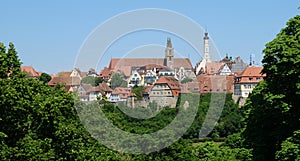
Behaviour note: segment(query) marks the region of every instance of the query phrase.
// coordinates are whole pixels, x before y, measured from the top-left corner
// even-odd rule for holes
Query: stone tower
[[[165,51],[165,60],[164,65],[172,69],[173,69],[174,65],[174,48],[172,46],[171,40],[169,37],[167,40],[167,45]]]
[[[205,32],[204,39],[204,58],[206,61],[207,62],[211,62],[209,52],[209,39],[208,34],[209,33]]]

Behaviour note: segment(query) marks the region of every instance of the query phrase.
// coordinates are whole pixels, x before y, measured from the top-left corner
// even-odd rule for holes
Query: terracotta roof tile
[[[117,94],[121,97],[119,98],[125,99],[129,96],[131,95],[131,89],[130,88],[126,88],[118,87],[113,90],[115,91],[112,91],[112,94]]]
[[[145,66],[149,64],[154,64],[160,66],[164,66],[164,58],[112,58],[109,65],[109,69],[110,69],[115,72],[119,70],[119,71],[123,71],[126,77],[129,77],[131,73],[131,67],[136,66]],[[192,69],[193,67],[191,63],[189,58],[174,58],[174,68],[177,68],[182,67]]]
[[[103,83],[99,84],[99,88],[103,91],[108,92],[112,92],[113,90],[106,84],[108,83],[102,82]]]
[[[210,75],[218,74],[220,69],[221,69],[222,65],[223,67],[225,63],[223,62],[207,62],[206,65],[206,72],[209,76]]]
[[[172,76],[163,76],[159,78],[157,82],[156,81],[154,85],[157,84],[167,84],[171,90],[173,95],[174,96],[178,96],[180,92],[180,88],[178,80]]]
[[[248,67],[239,75],[242,76],[261,76],[262,75],[261,72],[263,68],[264,67],[260,67],[250,66],[252,67]]]
[[[99,76],[103,78],[110,78],[111,77],[113,73],[109,68],[105,67],[102,71],[101,69]]]
[[[36,77],[40,76],[41,75],[37,72],[35,70],[32,66],[21,66],[21,70],[24,72],[28,73],[29,76]]]
[[[76,77],[62,76],[54,76],[48,83],[49,85],[54,86],[58,84],[68,85],[72,86],[70,85],[75,86],[73,85],[79,86],[80,84],[80,78]]]
[[[264,67],[260,67],[250,66],[252,67],[247,67],[244,71],[237,76],[237,83],[257,83],[263,80],[263,78],[267,75],[263,74],[262,76],[261,72],[263,68]]]
[[[61,77],[70,77],[70,76],[72,72],[59,72],[57,75]]]
[[[93,86],[90,84],[81,84],[80,86],[84,89],[86,93],[88,93],[92,91],[94,91],[95,87],[94,89]]]

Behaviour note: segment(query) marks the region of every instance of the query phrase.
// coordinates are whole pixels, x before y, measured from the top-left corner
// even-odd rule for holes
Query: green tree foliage
[[[0,118],[3,120],[0,120],[0,142],[1,146],[0,151],[0,160],[103,160],[109,158],[116,160],[120,159],[117,153],[114,153],[101,145],[87,133],[81,124],[77,115],[72,94],[64,91],[61,86],[51,87],[37,79],[29,79],[22,75],[20,70],[18,71],[11,68],[12,64],[15,69],[19,69],[17,65],[22,64],[18,62],[11,63],[12,60],[18,60],[16,54],[14,59],[0,59],[2,77],[0,77]],[[7,72],[11,73],[10,78],[7,78]],[[10,71],[4,70],[5,69],[11,69]],[[1,58],[4,55],[2,51]]]
[[[21,67],[21,63],[18,58],[17,53],[13,44],[14,43],[9,43],[9,48],[7,51],[5,45],[2,43],[0,43],[0,78],[14,77],[21,74],[20,72],[21,70],[20,65]]]
[[[125,87],[123,86],[128,84],[123,82],[126,82],[124,79],[123,75],[119,73],[114,73],[111,78],[110,85],[111,83],[111,88],[114,89],[117,87]]]
[[[275,39],[268,43],[263,51],[264,54],[263,63],[264,70],[261,72],[266,74],[265,81],[259,84],[254,90],[248,99],[245,107],[248,111],[248,115],[246,121],[247,126],[243,133],[243,135],[249,147],[253,149],[254,160],[275,160],[275,152],[280,149],[282,142],[288,137],[292,135],[294,131],[299,129],[300,125],[299,117],[300,118],[299,102],[300,96],[300,16],[298,15],[288,21],[286,27],[282,29]]]
[[[180,82],[183,84],[187,83],[188,82],[193,82],[193,79],[191,78],[185,78]]]
[[[135,96],[137,99],[138,100],[142,100],[144,92],[145,92],[145,90],[143,86],[136,86],[132,88],[132,91]]]
[[[88,77],[84,77],[81,81],[81,83],[90,84],[93,86],[97,86],[104,81],[100,78],[99,77],[87,76]]]
[[[281,148],[280,150],[276,152],[276,160],[281,161],[299,160],[300,160],[300,130],[298,130],[294,132],[293,136],[288,138],[281,144]]]
[[[217,118],[217,115],[212,115],[211,124],[215,126],[211,133],[207,136],[209,137],[216,138],[216,139],[220,138],[224,138],[228,136],[229,135],[236,133],[240,131],[242,127],[242,123],[241,121],[243,117],[243,113],[244,109],[238,108],[238,105],[234,103],[232,99],[231,94],[226,94],[225,98],[226,96],[224,107],[222,106],[224,105],[219,105],[222,101],[222,99],[214,99],[216,104],[211,106],[210,102],[212,96],[211,94],[207,94],[205,95],[201,95],[199,101],[200,99],[200,102],[198,108],[198,112],[194,121],[192,125],[187,132],[183,137],[187,139],[191,139],[198,138],[199,136],[199,132],[203,125],[202,125],[207,114],[207,112],[209,108],[213,108],[217,111],[221,110],[222,112],[220,117],[217,121],[215,118]],[[212,95],[217,98],[219,98],[217,97],[223,98],[222,94],[219,95],[217,94]],[[190,95],[191,99],[193,98],[200,97],[195,95],[194,95]],[[218,109],[221,108],[223,109]]]
[[[157,113],[156,105],[155,101],[151,104],[151,108],[135,108],[139,114],[155,115],[148,119],[139,119],[128,116],[119,108],[105,102],[98,102],[87,104],[80,102],[70,92],[65,92],[63,86],[51,87],[37,79],[26,78],[21,72],[19,67],[20,63],[13,45],[10,45],[10,50],[6,52],[3,45],[1,49],[0,60],[1,67],[0,70],[1,75],[0,80],[0,160],[200,160],[221,160],[228,159],[247,160],[251,154],[248,150],[234,147],[231,149],[227,146],[221,147],[217,146],[207,147],[213,151],[203,149],[195,148],[192,144],[191,140],[181,139],[168,147],[156,152],[138,155],[124,154],[111,150],[105,147],[91,136],[95,136],[97,132],[102,132],[107,129],[100,126],[89,134],[83,126],[81,120],[87,121],[98,126],[102,118],[91,116],[101,109],[107,118],[118,128],[131,133],[142,134],[155,132],[165,127],[175,120],[181,107],[181,103],[175,108],[165,108]],[[197,115],[192,126],[185,135],[185,138],[198,138],[199,130],[208,109],[211,95],[205,95],[201,96],[192,94],[186,98],[191,102],[189,107],[184,112],[190,116],[190,109],[198,109]],[[235,106],[229,96],[225,102],[224,113],[217,125],[216,133],[222,137],[237,131],[240,126],[235,121],[240,120],[234,117],[240,116],[238,110],[233,109]],[[161,139],[158,144],[167,139],[171,135],[176,135],[171,130],[164,133],[160,133]],[[128,140],[125,142],[119,142],[128,148],[137,143],[135,140]],[[186,117],[186,119],[177,120],[179,130],[186,125],[185,121],[192,118]],[[194,97],[202,97],[199,106],[195,106],[198,100]],[[146,143],[153,140],[147,140],[142,143],[146,148],[150,148]],[[230,117],[235,123],[230,122]],[[80,120],[77,114],[81,114]],[[237,129],[231,128],[235,125]],[[9,59],[1,59],[5,57]],[[224,130],[228,132],[221,132]]]
[[[51,76],[46,73],[42,73],[41,76],[38,77],[39,80],[45,83],[47,83],[51,80]]]
[[[200,161],[208,161],[206,160],[213,161],[234,161],[238,160],[245,161],[250,161],[252,156],[251,152],[252,151],[244,148],[230,148],[226,146],[223,146],[218,143],[212,142],[207,142],[205,143],[200,143],[200,145],[198,145],[195,151],[195,155],[197,156]]]

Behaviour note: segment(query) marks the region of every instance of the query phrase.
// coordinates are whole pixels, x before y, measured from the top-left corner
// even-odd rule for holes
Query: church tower
[[[207,62],[211,62],[209,52],[209,39],[208,34],[206,31],[204,34],[204,53],[201,61],[196,64],[195,70],[195,74],[198,75],[198,74],[205,73],[206,71],[206,64]]]
[[[174,65],[174,48],[172,46],[171,40],[169,37],[167,40],[167,45],[165,51],[165,58],[164,65],[172,69],[173,69]]]
[[[205,32],[204,39],[204,58],[206,61],[207,62],[211,62],[209,52],[209,39],[208,34],[209,33]]]

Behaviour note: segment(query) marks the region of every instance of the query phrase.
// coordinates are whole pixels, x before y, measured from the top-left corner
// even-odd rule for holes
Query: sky
[[[227,54],[233,57],[241,56],[245,62],[249,62],[250,54],[255,54],[254,59],[257,65],[261,65],[262,54],[265,44],[275,38],[281,28],[285,27],[286,22],[291,18],[300,13],[300,0],[254,0],[250,1],[232,0],[223,1],[217,0],[208,0],[173,1],[169,0],[161,1],[156,0],[148,1],[140,1],[136,0],[126,1],[117,0],[105,1],[61,1],[57,0],[49,1],[43,1],[33,0],[23,1],[12,0],[1,2],[0,41],[6,45],[10,42],[14,43],[23,64],[33,66],[36,70],[52,74],[62,71],[71,71],[76,63],[78,56],[82,47],[93,31],[116,15],[134,10],[138,10],[146,8],[154,8],[168,10],[183,15],[198,24],[201,28],[209,33],[210,40],[222,58]],[[124,36],[117,40],[107,49],[99,49],[99,53],[104,52],[105,54],[98,60],[98,64],[89,65],[94,68],[99,72],[101,68],[108,65],[110,58],[126,57],[131,55],[145,57],[149,55],[153,57],[164,57],[164,53],[163,49],[166,44],[167,37],[171,37],[173,46],[177,53],[182,57],[190,57],[193,65],[201,59],[197,53],[188,43],[177,36],[167,32],[146,30],[139,32],[131,33]],[[149,44],[159,51],[154,54],[148,54],[147,52]],[[103,41],[108,38],[104,36],[98,40]],[[203,35],[193,35],[202,39]],[[116,28],[120,28],[124,26],[113,26]]]

